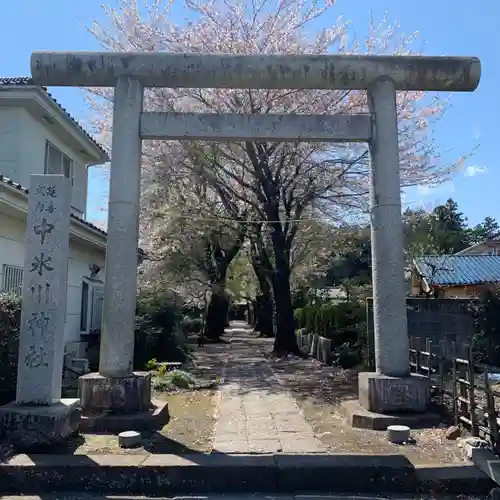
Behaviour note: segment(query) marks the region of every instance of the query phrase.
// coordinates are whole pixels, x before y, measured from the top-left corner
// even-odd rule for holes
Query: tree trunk
[[[238,253],[243,243],[246,232],[245,227],[241,227],[233,245],[227,250],[223,248],[218,240],[207,240],[206,251],[206,267],[211,286],[211,297],[208,307],[205,328],[205,335],[208,340],[212,342],[222,342],[221,336],[224,334],[225,327],[228,325],[229,299],[226,293],[226,279],[229,266]]]
[[[225,284],[218,283],[212,285],[212,292],[207,311],[205,330],[205,337],[212,342],[222,342],[221,336],[224,334],[229,306],[229,301],[225,291]]]
[[[259,267],[254,269],[259,282],[259,286],[261,291],[261,294],[257,296],[257,309],[256,313],[257,319],[257,324],[255,329],[260,332],[260,337],[274,337],[273,317],[274,309],[271,284],[266,275],[266,271]]]
[[[251,300],[252,316],[252,322],[251,324],[255,332],[256,329],[257,330],[258,317],[257,312],[257,303],[256,298],[255,298]]]
[[[259,337],[274,337],[273,318],[274,311],[273,308],[272,296],[269,289],[266,294],[262,294],[257,297],[257,323],[255,329],[259,331]]]
[[[300,349],[297,342],[293,312],[290,283],[290,270],[289,261],[287,255],[285,240],[283,233],[274,231],[272,235],[273,248],[275,259],[275,273],[273,281],[274,296],[274,300],[276,311],[276,318],[277,326],[274,346],[272,354],[280,357],[290,353],[302,357],[307,357]]]
[[[275,333],[273,318],[274,313],[273,292],[271,283],[273,272],[272,266],[266,253],[262,240],[262,234],[258,232],[251,239],[251,261],[254,272],[258,281],[261,293],[256,298],[255,304],[256,306],[255,313],[256,321],[253,330],[260,331],[260,337],[273,337]],[[258,238],[260,238],[260,245],[258,239]]]

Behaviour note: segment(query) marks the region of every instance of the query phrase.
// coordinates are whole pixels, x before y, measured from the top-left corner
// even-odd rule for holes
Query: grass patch
[[[220,382],[218,377],[214,380],[209,382],[203,383],[199,381],[191,373],[177,369],[161,374],[157,373],[153,378],[152,384],[153,390],[159,393],[171,393],[180,390],[190,390],[213,389],[217,388]]]

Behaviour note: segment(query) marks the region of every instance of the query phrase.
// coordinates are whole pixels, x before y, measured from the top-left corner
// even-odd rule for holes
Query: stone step
[[[137,453],[118,455],[18,455],[0,465],[0,495],[17,494],[28,495],[50,493],[84,491],[88,493],[166,496],[178,494],[237,493],[309,493],[420,494],[435,491],[453,494],[480,494],[489,492],[495,484],[473,464],[441,467],[414,467],[404,456],[334,455],[312,454],[308,455],[276,454],[259,455],[217,454],[162,455]]]

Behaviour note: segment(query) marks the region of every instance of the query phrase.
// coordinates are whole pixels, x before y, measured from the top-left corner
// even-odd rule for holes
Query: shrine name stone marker
[[[50,404],[61,397],[61,390],[67,287],[67,270],[69,254],[69,227],[70,221],[71,185],[70,180],[61,175],[33,175],[31,178],[25,246],[25,258],[23,286],[21,324],[16,402],[22,404]]]
[[[25,251],[16,399],[15,403],[2,407],[2,429],[26,434],[21,441],[33,444],[39,442],[38,436],[55,438],[70,433],[77,419],[75,415],[77,400],[61,400],[61,392],[64,346],[64,331],[66,311],[69,246],[70,208],[72,189],[71,182],[64,175],[31,175],[25,245]]]

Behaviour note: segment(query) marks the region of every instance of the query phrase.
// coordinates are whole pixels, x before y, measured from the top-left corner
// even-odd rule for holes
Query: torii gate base
[[[427,378],[410,374],[404,275],[403,236],[402,232],[396,90],[473,91],[479,83],[481,62],[476,58],[328,55],[242,55],[146,53],[33,53],[31,61],[32,77],[37,84],[47,86],[115,87],[105,286],[99,373],[80,378],[80,393],[83,412],[103,411],[118,414],[140,414],[150,402],[150,380],[146,374],[133,373],[137,259],[140,197],[141,139],[154,139],[220,141],[364,141],[369,143],[372,160],[371,177],[371,225],[376,373],[359,374],[359,402],[356,408],[349,407],[353,425],[366,425],[366,421],[379,422],[376,427],[382,428],[378,414],[401,413],[424,414],[430,400],[430,383]],[[143,87],[227,88],[252,89],[355,89],[368,91],[370,115],[337,116],[245,115],[216,115],[142,112]]]
[[[430,385],[426,377],[413,375],[403,378],[392,378],[381,375],[369,373],[359,373],[358,385],[359,399],[342,402],[340,406],[340,412],[352,427],[376,430],[385,430],[392,425],[404,425],[414,429],[439,426],[441,420],[440,413],[428,411]],[[405,394],[404,398],[406,402],[406,406],[391,407],[388,403],[394,404],[394,397],[396,393]],[[373,407],[373,403],[381,403],[382,407],[389,408],[386,410],[371,411],[366,408]],[[424,405],[423,410],[418,411],[416,406],[411,403],[419,399]],[[410,392],[410,397],[406,396]]]

